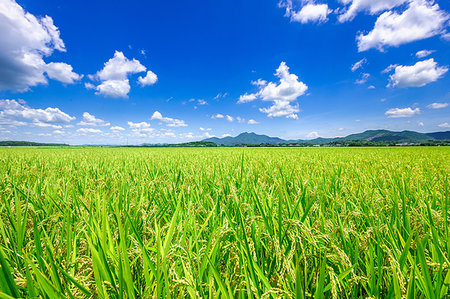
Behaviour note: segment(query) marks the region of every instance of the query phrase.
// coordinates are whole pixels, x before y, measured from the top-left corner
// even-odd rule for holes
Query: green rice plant
[[[450,283],[449,259],[450,241],[448,226],[450,151],[447,147],[412,148],[134,148],[0,149],[0,298],[199,298],[448,298]]]

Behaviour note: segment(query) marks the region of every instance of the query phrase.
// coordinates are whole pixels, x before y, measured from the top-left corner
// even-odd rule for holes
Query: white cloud
[[[228,92],[224,92],[226,93],[221,94],[223,93],[218,93],[213,99],[215,100],[219,100],[221,98],[226,98],[224,97],[228,96]]]
[[[57,76],[54,71],[54,66],[48,66],[44,60],[44,57],[48,57],[56,50],[66,52],[64,43],[60,37],[59,29],[53,24],[53,20],[50,16],[38,17],[26,11],[13,0],[1,0],[0,6],[0,89],[20,91],[25,91],[34,86],[41,84],[47,84],[47,79],[44,74],[48,70],[49,77],[59,80],[67,80],[67,76]],[[76,74],[72,72],[69,77],[75,78]]]
[[[356,80],[355,83],[360,85],[366,83],[370,76],[370,74],[366,73],[362,73],[361,75],[361,79]]]
[[[434,50],[421,50],[415,53],[416,57],[421,58],[423,58],[430,55],[436,51]]]
[[[428,104],[427,108],[432,109],[440,109],[448,107],[450,105],[447,103],[433,103],[429,105]]]
[[[245,103],[256,100],[257,99],[257,95],[255,94],[251,94],[245,93],[245,94],[240,96],[238,102],[239,103]]]
[[[232,116],[228,115],[226,115],[225,118],[228,122],[233,122],[234,120],[234,118]]]
[[[139,84],[141,84],[141,86],[146,86],[155,84],[157,82],[158,78],[156,74],[149,70],[146,75],[145,77],[139,76],[138,81]]]
[[[253,125],[259,124],[259,122],[255,121],[257,120],[251,119],[248,121],[248,124]]]
[[[317,133],[319,132],[313,131],[306,135],[306,138],[311,139],[319,138],[321,136]]]
[[[420,127],[424,126],[424,123],[423,122],[419,122],[418,125],[418,126],[422,126]]]
[[[361,32],[357,37],[359,51],[365,51],[374,48],[383,51],[385,47],[392,46],[396,47],[406,43],[431,37],[443,33],[447,22],[449,18],[448,14],[440,9],[438,5],[424,0],[414,0],[409,3],[409,7],[402,14],[398,14],[392,11],[388,11],[379,16],[372,31],[365,35]]]
[[[260,108],[259,110],[262,112],[267,114],[269,118],[278,117],[284,117],[294,119],[298,119],[298,115],[295,113],[299,113],[299,109],[298,104],[293,106],[294,105],[291,105],[289,101],[277,100],[275,100],[273,104],[273,105],[268,108]]]
[[[150,128],[150,124],[146,122],[134,123],[130,121],[128,122],[127,123],[131,129],[145,129]]]
[[[168,117],[163,117],[161,113],[159,111],[155,111],[150,119],[151,120],[158,120],[164,122],[169,127],[187,127],[187,125],[184,121],[184,120],[170,118]]]
[[[390,82],[387,86],[394,87],[421,87],[438,80],[440,78],[448,71],[448,67],[441,67],[437,65],[433,58],[426,60],[417,62],[415,65],[409,66],[396,66],[395,69],[394,74],[390,75]]]
[[[312,0],[302,6],[300,10],[298,11],[295,10],[292,3],[292,0],[282,0],[279,4],[280,7],[285,7],[286,11],[286,16],[290,17],[291,21],[295,22],[299,22],[303,24],[310,22],[316,22],[320,23],[325,22],[328,20],[327,16],[333,11],[329,9],[327,4],[317,4]]]
[[[101,119],[98,119],[93,115],[87,112],[84,112],[83,114],[83,118],[78,124],[78,125],[83,126],[110,126],[110,123],[105,121]]]
[[[118,126],[113,126],[109,128],[111,129],[110,130],[114,132],[118,132],[126,130],[122,127]]]
[[[22,104],[17,101],[13,100],[0,100],[0,119],[2,123],[7,123],[19,125],[19,124],[26,125],[25,121],[32,121],[31,125],[42,127],[51,127],[55,124],[69,123],[71,121],[75,119],[75,118],[63,112],[58,108],[49,107],[45,109],[36,109],[28,107],[25,103]]]
[[[73,72],[72,66],[65,63],[58,62],[58,63],[51,62],[46,65],[45,70],[49,78],[68,84],[73,84],[75,80],[76,81],[81,79],[83,77]]]
[[[103,81],[110,80],[122,80],[127,79],[128,75],[146,71],[146,67],[142,65],[139,61],[135,59],[131,60],[124,56],[123,52],[115,51],[113,58],[109,59],[104,65],[103,69],[97,72],[95,76],[99,79]]]
[[[99,71],[94,75],[88,75],[93,80],[98,79],[102,82],[97,86],[89,85],[85,84],[86,88],[97,90],[96,94],[106,96],[104,97],[119,98],[127,98],[130,90],[130,85],[128,77],[133,74],[144,72],[148,69],[135,59],[130,60],[124,56],[123,52],[115,51],[114,56],[105,63],[103,69]],[[143,86],[154,84],[158,78],[153,72],[148,71],[145,77],[139,77],[137,82]]]
[[[53,134],[65,134],[65,132],[60,130],[55,130],[54,129]]]
[[[351,70],[353,72],[354,72],[360,68],[366,63],[367,63],[367,59],[365,58],[362,59],[352,65]]]
[[[79,128],[81,129],[77,129],[77,132],[84,134],[93,133],[93,134],[102,133],[102,131],[98,129],[88,128]]]
[[[101,95],[102,95],[106,97],[115,98],[128,98],[128,94],[130,90],[130,86],[128,78],[123,80],[108,80],[103,82],[95,88],[98,91],[94,94]]]
[[[253,94],[247,94],[247,93],[240,97],[238,103],[244,103],[256,98],[266,101],[272,101],[273,105],[268,108],[264,108],[258,109],[262,112],[268,114],[268,117],[279,117],[283,116],[288,118],[297,119],[298,117],[296,113],[299,111],[298,105],[291,105],[291,102],[296,101],[300,96],[304,95],[308,88],[306,84],[298,80],[298,76],[289,72],[289,68],[284,61],[280,65],[276,71],[275,76],[280,79],[278,84],[273,82],[267,82],[263,80],[257,80],[259,91]]]
[[[205,128],[202,127],[198,128],[202,131],[210,131],[213,129],[209,128]]]
[[[351,4],[346,8],[343,14],[339,15],[338,19],[341,22],[351,21],[358,13],[362,11],[366,11],[370,14],[373,15],[378,13],[396,7],[405,3],[410,0],[341,0],[339,1],[345,5]]]
[[[438,127],[445,128],[450,128],[450,124],[446,122],[445,123],[439,124]]]
[[[198,101],[197,99],[197,104],[200,105],[207,105],[208,104],[207,101],[203,100],[204,99],[199,99]]]
[[[420,109],[418,108],[413,109],[409,107],[407,108],[392,108],[386,111],[385,114],[388,118],[404,118],[411,117],[415,115],[420,114]]]
[[[296,12],[292,12],[291,16],[291,20],[294,21],[299,22],[303,24],[310,22],[316,22],[320,23],[328,21],[327,15],[332,12],[329,8],[327,4],[313,4],[309,3],[302,7],[300,11]]]
[[[244,123],[245,122],[245,118],[244,118],[237,116],[236,119],[238,123]]]
[[[230,137],[233,135],[226,133],[221,135],[222,138],[226,137]]]
[[[224,115],[222,114],[216,114],[210,117],[213,119],[223,119],[224,117]]]

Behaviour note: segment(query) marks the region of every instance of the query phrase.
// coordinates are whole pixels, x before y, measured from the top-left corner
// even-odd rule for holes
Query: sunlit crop
[[[21,297],[74,298],[161,298],[166,297],[281,298],[442,298],[448,296],[450,280],[449,196],[450,148],[433,148],[170,148],[4,149],[0,150],[0,298]]]

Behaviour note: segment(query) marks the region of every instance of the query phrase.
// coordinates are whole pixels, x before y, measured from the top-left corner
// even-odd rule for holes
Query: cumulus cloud
[[[150,124],[146,122],[135,123],[130,121],[128,122],[127,123],[131,129],[146,129],[150,128]]]
[[[417,52],[415,53],[417,54],[415,54],[417,58],[423,58],[430,55],[436,51],[434,50],[421,50]]]
[[[85,134],[94,133],[92,134],[102,133],[102,131],[98,129],[90,128],[82,128],[75,130],[80,133]]]
[[[129,60],[121,51],[115,51],[114,56],[105,63],[103,69],[99,71],[94,75],[90,75],[89,77],[94,80],[99,80],[102,82],[97,86],[92,84],[84,86],[89,89],[95,89],[97,95],[102,95],[106,97],[117,98],[127,98],[130,90],[130,85],[128,77],[133,74],[144,72],[148,69],[135,59]],[[155,83],[157,79],[157,75],[150,71],[147,71],[146,77],[138,77],[138,83],[142,86],[150,85]]]
[[[110,126],[110,123],[105,121],[101,119],[99,119],[87,112],[84,112],[83,114],[83,118],[78,124],[78,125],[83,126]]]
[[[225,115],[225,119],[229,122],[233,122],[234,120],[234,118],[233,117],[229,115]]]
[[[49,78],[68,84],[73,84],[75,80],[76,81],[79,80],[83,77],[74,72],[72,66],[68,64],[59,62],[57,63],[51,62],[46,65],[45,70]]]
[[[138,81],[138,82],[141,86],[145,86],[152,85],[156,83],[158,79],[157,75],[151,71],[147,71],[147,73],[145,77],[139,76]]]
[[[210,117],[213,119],[223,119],[224,117],[224,115],[222,114],[216,114]]]
[[[299,112],[298,104],[292,105],[290,103],[295,101],[306,92],[308,88],[306,84],[298,80],[298,76],[289,72],[289,68],[284,61],[281,63],[274,75],[279,78],[279,83],[265,81],[261,79],[257,81],[259,90],[257,93],[249,94],[247,93],[240,97],[238,103],[243,103],[258,99],[265,101],[272,101],[273,105],[268,108],[264,108],[258,109],[262,112],[265,113],[270,117],[285,117],[295,119],[299,117],[295,114]]]
[[[421,87],[436,81],[444,75],[448,70],[448,68],[443,66],[438,66],[432,57],[431,59],[426,60],[417,62],[415,65],[409,66],[404,66],[400,65],[395,67],[394,74],[390,75],[390,83],[387,85],[390,87]]]
[[[375,48],[381,51],[386,47],[392,46],[396,47],[406,43],[427,38],[444,33],[445,27],[449,19],[448,14],[440,9],[438,5],[424,0],[418,0],[409,2],[409,7],[401,14],[392,11],[388,11],[379,16],[373,29],[367,34],[360,33],[357,38],[359,52]]]
[[[13,0],[2,0],[0,6],[0,89],[20,91],[25,91],[34,86],[41,84],[47,84],[47,79],[44,74],[46,71],[50,78],[58,80],[65,83],[71,83],[78,78],[77,74],[73,73],[71,67],[66,64],[56,65],[48,64],[44,61],[44,57],[51,56],[55,50],[64,52],[66,51],[64,43],[60,37],[59,29],[54,25],[53,20],[50,16],[38,17],[26,11]],[[54,69],[60,67],[59,71]]]
[[[317,133],[319,132],[313,131],[306,135],[306,138],[311,139],[319,138],[321,136]]]
[[[438,127],[443,128],[450,128],[450,124],[446,122],[445,123],[439,124]]]
[[[248,121],[248,124],[253,125],[259,124],[259,122],[255,121],[257,120],[251,119]]]
[[[448,107],[450,105],[447,103],[433,103],[429,105],[428,104],[427,108],[432,109],[440,109]]]
[[[376,14],[383,11],[388,10],[403,4],[410,0],[340,0],[340,2],[347,6],[343,11],[343,13],[339,15],[338,20],[341,22],[351,21],[360,11],[365,11],[372,15]]]
[[[164,123],[166,123],[166,126],[171,127],[187,127],[187,124],[183,121],[185,120],[176,119],[167,117],[163,117],[161,113],[159,111],[155,111],[150,119],[151,120],[158,120]]]
[[[114,126],[110,127],[110,130],[116,133],[121,132],[119,131],[124,131],[125,129],[123,127],[117,126]]]
[[[420,114],[420,109],[418,108],[413,109],[409,107],[407,108],[392,108],[386,111],[385,114],[388,118],[406,118],[411,117],[415,115]]]
[[[286,8],[286,16],[290,18],[294,22],[299,22],[303,24],[310,22],[314,22],[321,23],[325,22],[329,19],[327,16],[333,11],[329,9],[327,4],[318,4],[313,1],[310,1],[301,7],[300,11],[296,11],[293,6],[293,4],[291,0],[280,1],[279,6]]]
[[[200,128],[199,127],[200,131],[210,131],[213,129],[209,128],[205,128],[201,127]]]
[[[27,124],[40,127],[62,128],[56,124],[68,123],[76,118],[63,112],[58,108],[49,107],[45,109],[35,109],[27,106],[24,101],[8,100],[0,100],[0,121],[2,124],[19,125],[27,125]]]

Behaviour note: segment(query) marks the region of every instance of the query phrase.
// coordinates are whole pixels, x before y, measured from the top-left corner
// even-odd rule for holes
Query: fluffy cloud
[[[386,111],[385,114],[388,118],[404,118],[411,117],[415,115],[420,114],[420,109],[418,108],[413,109],[409,107],[407,108],[392,108]]]
[[[88,128],[79,128],[81,129],[77,129],[77,132],[84,134],[92,133],[96,134],[98,133],[102,133],[102,131],[98,129]]]
[[[225,118],[228,122],[233,122],[234,120],[234,118],[232,116],[228,115],[226,115]]]
[[[1,0],[0,6],[0,89],[21,91],[25,91],[34,86],[41,84],[47,84],[47,79],[43,73],[47,72],[50,78],[59,80],[65,83],[74,83],[67,78],[69,77],[77,79],[78,75],[72,72],[68,74],[67,70],[70,66],[65,64],[63,75],[57,73],[54,65],[47,65],[43,58],[49,56],[56,50],[66,52],[64,43],[60,37],[59,29],[53,24],[53,20],[50,16],[38,17],[26,11],[13,0]]]
[[[449,18],[448,14],[440,10],[438,4],[431,5],[433,3],[423,0],[418,0],[409,2],[409,7],[401,14],[397,14],[396,12],[388,11],[379,16],[372,31],[365,35],[362,33],[357,36],[358,46],[359,51],[365,51],[371,48],[375,48],[381,51],[386,47],[391,46],[397,46],[414,41],[423,39],[440,34],[444,33],[444,29]]]
[[[87,112],[84,112],[83,114],[83,118],[78,124],[78,125],[83,126],[110,126],[110,123],[105,121],[101,119],[98,119],[93,115]]]
[[[156,74],[149,70],[146,75],[145,77],[139,76],[138,81],[138,83],[142,86],[146,86],[155,84],[157,82],[158,78]]]
[[[319,132],[313,131],[306,135],[306,138],[311,139],[319,138],[321,136],[317,133]]]
[[[259,124],[259,122],[255,121],[257,120],[251,119],[248,121],[248,124],[253,125]]]
[[[146,129],[150,128],[150,124],[146,122],[134,123],[130,121],[129,120],[128,124],[131,129]]]
[[[450,124],[446,122],[445,123],[439,124],[438,127],[445,128],[450,128]]]
[[[426,60],[417,62],[415,65],[409,66],[396,66],[395,69],[394,74],[390,75],[390,82],[387,86],[394,87],[421,87],[426,85],[429,83],[436,81],[444,75],[448,71],[448,67],[438,66],[433,58]]]
[[[46,65],[45,70],[49,78],[68,84],[73,84],[75,80],[76,81],[81,79],[83,77],[73,72],[72,66],[65,63],[60,63],[62,62],[55,63],[51,62]]]
[[[272,106],[271,106],[267,108],[260,108],[259,110],[262,112],[267,114],[269,118],[278,117],[284,117],[294,119],[298,119],[298,115],[296,114],[300,111],[299,110],[298,104],[294,105],[294,106],[289,103],[288,101],[276,100],[275,100]]]
[[[286,16],[290,17],[291,21],[298,22],[304,24],[310,22],[316,22],[320,23],[325,22],[329,19],[326,17],[333,11],[329,9],[327,4],[317,4],[313,1],[310,1],[303,6],[298,12],[294,8],[291,0],[287,0],[285,1],[281,1],[279,4],[280,7],[286,7]]]
[[[423,58],[430,55],[436,51],[432,50],[422,50],[417,52],[415,53],[417,54],[415,54],[417,58]]]
[[[350,21],[361,11],[366,11],[372,15],[376,14],[383,11],[396,7],[405,3],[410,0],[340,0],[340,2],[349,7],[347,7],[344,11],[338,18],[340,22]]]
[[[166,123],[166,126],[171,127],[187,127],[187,125],[183,120],[175,119],[167,117],[163,117],[161,113],[159,111],[155,111],[150,119],[151,120],[158,120],[164,123]]]
[[[440,109],[448,107],[450,105],[447,103],[433,103],[429,105],[428,104],[427,108],[432,109]]]
[[[76,118],[63,112],[58,108],[49,107],[45,109],[36,109],[28,107],[23,101],[9,100],[0,100],[0,120],[3,124],[20,125],[24,125],[29,124],[40,127],[62,128],[54,124],[59,124],[68,123]]]
[[[223,119],[224,117],[224,115],[222,114],[216,114],[210,117],[213,119]]]
[[[124,131],[125,129],[123,127],[117,126],[114,126],[110,127],[110,130],[116,133],[121,132],[119,131]]]
[[[353,72],[354,72],[360,68],[366,63],[367,63],[367,59],[365,58],[362,59],[352,65],[351,70]]]
[[[114,56],[105,63],[103,69],[99,71],[94,75],[88,76],[93,80],[99,80],[102,82],[97,86],[90,84],[85,84],[86,88],[97,90],[96,94],[106,96],[104,97],[119,98],[127,98],[130,90],[130,85],[128,77],[133,74],[144,72],[148,69],[135,59],[129,60],[121,51],[115,51]],[[138,77],[138,83],[143,86],[154,84],[158,78],[153,72],[148,71],[145,77]]]
[[[291,102],[296,101],[299,97],[305,93],[308,88],[304,83],[298,80],[298,76],[289,72],[289,68],[284,61],[280,65],[276,71],[275,76],[280,79],[278,84],[274,82],[267,82],[260,79],[254,85],[258,86],[259,90],[257,93],[247,94],[247,93],[240,97],[238,103],[243,103],[259,99],[266,101],[272,101],[273,105],[268,108],[261,108],[260,111],[267,114],[270,117],[281,117],[283,116],[288,118],[297,119],[298,117],[296,113],[299,112],[298,105],[291,105]]]

